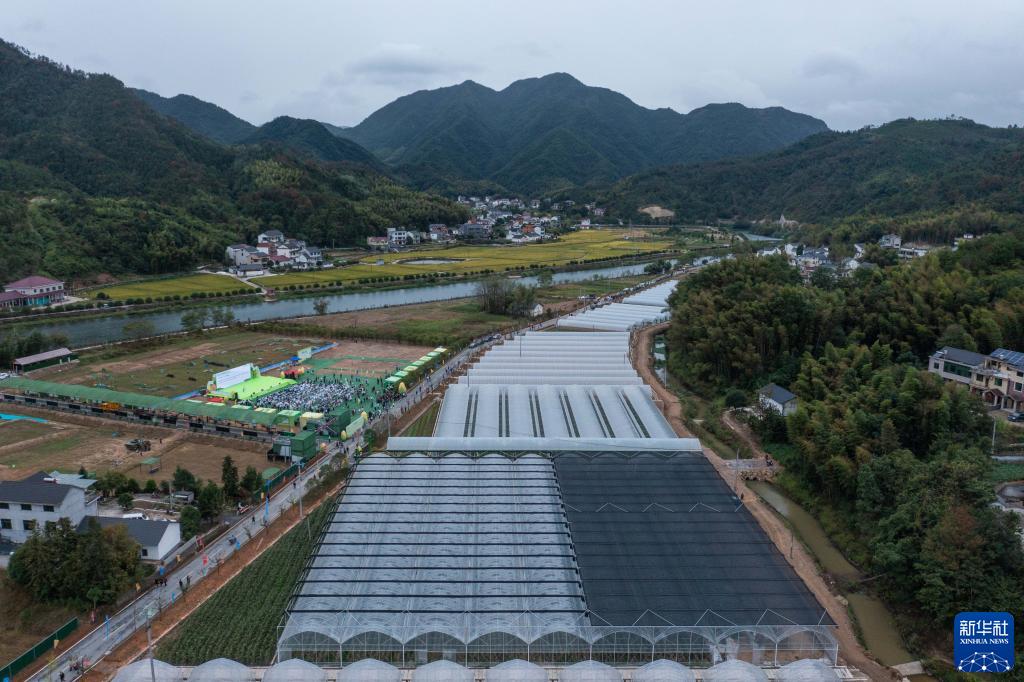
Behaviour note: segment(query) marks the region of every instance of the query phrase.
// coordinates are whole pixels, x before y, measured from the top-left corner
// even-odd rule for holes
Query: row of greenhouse
[[[699,680],[710,682],[830,682],[841,679],[826,660],[814,659],[799,660],[775,669],[766,669],[738,660],[730,660],[706,669],[691,669],[673,661],[660,659],[635,669],[615,668],[592,659],[562,668],[545,668],[523,660],[510,660],[486,669],[471,669],[447,660],[437,660],[407,672],[376,659],[364,659],[341,668],[323,668],[299,659],[290,659],[266,668],[251,668],[230,659],[215,659],[193,668],[179,667],[148,658],[123,667],[114,678],[114,682],[452,682],[695,682]]]
[[[663,322],[669,320],[668,300],[678,284],[674,279],[625,298],[622,302],[610,304],[577,312],[557,321],[558,328],[587,329],[595,331],[624,331],[651,324]]]

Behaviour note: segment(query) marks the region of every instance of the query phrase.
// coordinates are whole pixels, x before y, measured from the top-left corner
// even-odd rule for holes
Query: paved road
[[[90,667],[140,628],[145,626],[147,619],[173,600],[181,599],[180,583],[195,586],[221,561],[255,538],[264,525],[272,522],[298,502],[299,493],[305,492],[307,483],[316,475],[321,467],[331,462],[341,449],[328,450],[327,456],[300,474],[294,483],[289,483],[272,495],[268,501],[244,515],[226,532],[192,558],[184,561],[174,572],[169,574],[167,586],[153,588],[143,593],[120,611],[110,616],[108,622],[100,622],[99,626],[59,655],[53,665],[48,664],[27,679],[33,682],[59,678],[59,672],[64,671],[68,680],[75,678],[68,668],[73,661],[82,661],[86,667]]]

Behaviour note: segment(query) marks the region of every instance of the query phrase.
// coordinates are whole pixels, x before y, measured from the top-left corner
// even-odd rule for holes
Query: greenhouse
[[[547,670],[540,666],[520,659],[514,659],[496,665],[487,670],[485,678],[487,682],[548,682],[549,678]]]
[[[402,682],[402,672],[394,666],[375,659],[369,659],[363,659],[345,667],[340,670],[337,677],[338,682]]]
[[[840,678],[826,660],[820,659],[804,659],[787,664],[778,670],[774,678],[780,682],[839,682]]]
[[[663,309],[668,308],[668,298],[675,291],[678,281],[672,280],[655,286],[638,293],[626,297],[621,301],[625,304],[651,306]]]
[[[148,658],[144,658],[121,668],[113,678],[113,682],[152,682],[155,676],[155,682],[175,682],[181,679],[181,675],[177,667],[158,660],[152,660]]]
[[[300,659],[290,659],[271,666],[264,672],[261,682],[325,682],[327,678],[326,671],[318,666]]]
[[[593,660],[587,660],[568,666],[559,672],[559,682],[622,682],[622,676],[615,668]]]
[[[719,664],[704,672],[703,679],[709,682],[768,682],[769,678],[761,668],[741,660],[730,660]]]
[[[514,660],[566,668],[565,674],[608,672],[603,665],[639,667],[661,658],[704,669],[730,656],[766,665],[801,658],[837,658],[833,623],[705,456],[698,439],[677,437],[629,363],[628,332],[560,332],[529,332],[491,348],[467,374],[468,382],[448,387],[432,437],[390,437],[387,452],[370,454],[358,464],[292,598],[279,630],[278,660],[297,658],[342,667],[367,658],[417,669],[439,659],[471,667],[487,667]],[[651,312],[655,306],[626,305]],[[616,383],[631,377],[637,384]]]
[[[251,673],[248,667],[233,660],[222,658],[218,658],[206,662],[193,668],[188,678],[191,682],[247,682],[251,677]]]
[[[418,668],[413,673],[411,682],[473,682],[475,677],[474,672],[460,665],[445,660],[438,660]]]
[[[673,661],[661,659],[647,664],[633,671],[631,678],[632,682],[695,682],[695,675],[690,669]]]
[[[607,305],[574,313],[557,321],[557,328],[588,329],[597,331],[610,330],[626,331],[637,327],[666,321],[670,318],[667,312],[655,306],[647,305],[634,305],[627,303],[612,303]]]

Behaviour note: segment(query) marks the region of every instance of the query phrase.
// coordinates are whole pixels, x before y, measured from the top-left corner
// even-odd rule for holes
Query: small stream
[[[777,512],[785,518],[799,538],[825,570],[832,575],[845,581],[857,581],[863,577],[859,570],[848,561],[831,542],[820,524],[812,515],[788,497],[777,487],[770,483],[748,480],[747,485]],[[890,666],[917,660],[903,646],[892,615],[881,601],[865,593],[850,593],[844,595],[860,627],[864,643],[873,656],[885,665]],[[913,676],[914,682],[925,682],[934,678],[926,676]]]

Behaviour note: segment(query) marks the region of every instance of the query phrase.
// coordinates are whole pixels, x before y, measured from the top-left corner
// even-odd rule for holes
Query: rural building
[[[960,384],[979,397],[988,405],[1010,411],[1024,411],[1024,353],[1000,348],[987,355],[947,346],[933,354],[929,361],[929,371],[940,376],[943,380]]]
[[[902,238],[896,234],[887,234],[880,238],[878,243],[880,247],[891,249],[899,249],[902,243]]]
[[[61,302],[65,299],[64,282],[41,276],[31,276],[14,282],[4,285],[5,300],[0,300],[1,307],[6,300],[7,307],[22,306],[46,306]]]
[[[421,238],[419,232],[405,229],[406,228],[387,228],[387,239],[390,246],[403,246],[420,243]]]
[[[181,542],[180,524],[175,522],[129,518],[98,516],[86,516],[78,525],[77,529],[80,534],[87,531],[90,523],[94,520],[103,528],[121,526],[125,528],[130,536],[140,545],[142,560],[152,562],[162,562]]]
[[[379,236],[371,236],[367,238],[367,245],[370,249],[379,250],[386,250],[388,246],[388,238]]]
[[[47,523],[54,523],[66,517],[76,527],[86,515],[95,514],[98,496],[88,489],[95,481],[79,477],[77,485],[62,483],[42,471],[22,481],[0,481],[0,539],[20,544],[26,541],[36,528],[41,528]]]
[[[763,409],[773,411],[784,416],[792,414],[797,410],[798,402],[797,396],[788,390],[773,383],[770,383],[758,391],[759,403]]]
[[[253,277],[265,275],[265,269],[263,265],[255,264],[245,264],[233,266],[228,270],[233,274],[240,277]]]
[[[898,248],[898,258],[905,260],[911,260],[915,258],[923,257],[929,253],[933,247],[927,245],[906,243],[902,245]]]
[[[64,347],[47,351],[40,353],[15,359],[13,365],[13,369],[18,373],[24,373],[54,365],[72,362],[77,360],[77,356],[68,348]]]
[[[458,229],[460,236],[465,239],[488,239],[491,235],[491,227],[482,223],[471,223],[462,224]]]
[[[285,235],[280,231],[275,229],[273,230],[269,230],[259,234],[257,238],[257,242],[281,243],[285,241]]]

